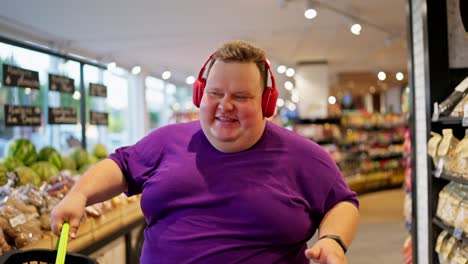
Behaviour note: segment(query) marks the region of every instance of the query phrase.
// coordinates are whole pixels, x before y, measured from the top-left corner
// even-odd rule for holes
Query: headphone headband
[[[271,85],[272,86],[268,86],[268,83],[265,83],[265,88],[263,92],[262,99],[262,110],[265,117],[272,117],[276,108],[276,103],[278,96],[278,92],[276,88],[275,80],[269,62],[265,58],[264,63],[269,75],[270,75]],[[210,55],[203,65],[199,72],[197,80],[193,83],[193,103],[199,108],[206,84],[206,78],[202,78],[207,65],[212,59],[216,53],[216,52]]]

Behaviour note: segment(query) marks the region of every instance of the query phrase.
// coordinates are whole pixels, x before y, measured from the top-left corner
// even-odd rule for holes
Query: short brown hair
[[[265,63],[266,63],[266,57],[265,52],[261,49],[245,41],[238,40],[227,42],[216,51],[208,67],[207,76],[208,76],[212,66],[217,59],[224,62],[236,62],[255,63],[260,72],[263,82],[263,87],[265,88],[267,84],[267,71]]]

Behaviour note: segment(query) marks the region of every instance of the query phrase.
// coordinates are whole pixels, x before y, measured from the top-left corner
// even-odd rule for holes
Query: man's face
[[[214,147],[223,152],[236,152],[245,150],[249,148],[257,142],[263,133],[266,121],[263,118],[261,103],[262,97],[263,87],[260,73],[255,63],[224,62],[217,60],[213,65],[208,76],[204,94],[200,106],[200,116],[201,126],[207,138]]]

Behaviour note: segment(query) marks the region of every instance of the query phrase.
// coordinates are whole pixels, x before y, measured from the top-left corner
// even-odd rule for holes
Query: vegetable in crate
[[[4,164],[6,167],[8,172],[9,171],[14,171],[14,169],[20,166],[24,166],[23,162],[20,161],[13,157],[8,157],[4,160]]]
[[[19,181],[19,185],[25,185],[29,183],[35,184],[36,185],[40,185],[41,181],[41,179],[39,175],[32,169],[28,167],[22,166],[18,167],[13,171],[17,174]]]
[[[37,159],[39,161],[47,161],[54,165],[57,169],[61,170],[63,166],[63,163],[62,158],[60,154],[57,150],[52,147],[43,147],[39,152]]]
[[[37,156],[36,149],[34,145],[30,140],[26,139],[16,139],[10,141],[5,149],[4,157],[12,157],[20,161],[25,165],[28,166],[34,162],[36,161]]]
[[[82,148],[75,148],[71,150],[71,152],[70,157],[76,162],[77,166],[78,169],[87,164],[88,164],[88,153]]]
[[[92,152],[94,156],[95,156],[99,159],[101,159],[106,158],[108,154],[107,151],[106,147],[102,144],[96,144],[94,147]]]
[[[1,186],[5,185],[8,181],[7,173],[7,169],[5,165],[4,164],[0,164],[0,186]]]
[[[62,156],[62,170],[69,170],[73,172],[75,172],[77,169],[77,165],[74,159],[70,158],[71,157]]]
[[[42,181],[47,181],[52,177],[58,174],[59,172],[58,168],[49,162],[45,161],[41,161],[34,163],[31,167],[39,176]]]

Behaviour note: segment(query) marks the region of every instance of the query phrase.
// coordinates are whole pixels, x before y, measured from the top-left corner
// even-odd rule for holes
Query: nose
[[[234,107],[234,106],[231,99],[230,100],[229,96],[225,95],[220,101],[218,107],[219,108],[224,111],[230,111],[235,108]]]

